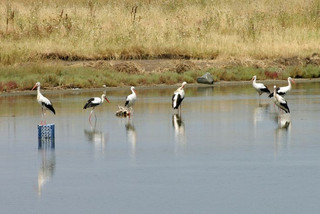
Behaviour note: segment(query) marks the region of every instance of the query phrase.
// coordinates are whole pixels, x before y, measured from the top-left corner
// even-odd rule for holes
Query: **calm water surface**
[[[1,136],[0,149],[0,209],[1,213],[139,213],[319,213],[320,175],[320,143],[319,139],[320,103],[320,83],[298,83],[286,98],[291,111],[291,123],[288,129],[278,129],[277,115],[271,99],[263,95],[260,100],[251,85],[218,87],[187,87],[181,118],[171,108],[171,96],[175,88],[159,89],[137,89],[138,100],[131,118],[119,118],[114,115],[118,105],[123,105],[125,97],[131,90],[125,89],[107,91],[107,96],[111,103],[105,103],[96,109],[97,121],[91,126],[88,121],[89,111],[82,108],[87,99],[93,96],[101,96],[102,92],[55,94],[43,92],[54,104],[57,115],[48,114],[47,122],[56,124],[55,149],[38,149],[37,128],[41,113],[35,94],[22,96],[0,96],[0,132]]]

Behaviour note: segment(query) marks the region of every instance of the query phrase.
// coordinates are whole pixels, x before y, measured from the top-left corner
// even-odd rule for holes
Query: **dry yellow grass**
[[[217,57],[253,58],[258,59],[279,57],[306,56],[319,51],[320,45],[320,0],[292,0],[288,1],[272,0],[175,0],[144,0],[138,1],[118,0],[5,0],[0,2],[0,13],[5,15],[0,17],[0,63],[9,64],[58,57],[64,59],[101,59],[179,57],[210,59]]]

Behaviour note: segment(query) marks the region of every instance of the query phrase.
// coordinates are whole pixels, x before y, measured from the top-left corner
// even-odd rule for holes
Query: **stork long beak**
[[[292,78],[291,81],[291,82],[295,84],[295,82]]]
[[[36,83],[32,89],[33,91],[36,87]]]
[[[105,100],[109,103],[110,103],[108,99],[105,97]]]

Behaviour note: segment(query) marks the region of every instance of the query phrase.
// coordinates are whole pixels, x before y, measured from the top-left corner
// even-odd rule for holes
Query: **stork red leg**
[[[44,109],[44,125],[46,125],[46,113]]]
[[[89,123],[91,123],[91,118],[93,111],[94,113],[94,108],[93,110],[91,110],[89,117]]]
[[[42,112],[41,115],[41,120],[40,125],[45,125],[43,124],[44,116],[43,107],[41,107]]]

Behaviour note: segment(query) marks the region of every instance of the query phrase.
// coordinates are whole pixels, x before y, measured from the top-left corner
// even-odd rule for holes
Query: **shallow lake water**
[[[320,143],[319,139],[320,103],[320,83],[297,83],[286,97],[291,113],[291,122],[288,128],[278,128],[278,113],[271,100],[264,94],[260,98],[251,85],[204,87],[190,86],[186,88],[186,97],[182,104],[182,112],[180,117],[171,107],[171,97],[175,88],[136,88],[138,99],[131,118],[119,118],[115,116],[118,106],[124,104],[125,96],[131,92],[128,88],[107,91],[107,96],[110,102],[96,108],[97,122],[92,117],[92,126],[88,121],[90,110],[82,110],[83,106],[90,96],[101,96],[104,90],[88,92],[77,91],[57,94],[43,91],[43,94],[51,100],[56,110],[57,115],[47,114],[47,123],[55,123],[55,149],[38,149],[37,125],[40,121],[41,113],[35,94],[20,96],[0,96],[0,132],[1,136],[0,149],[0,205],[1,213],[160,213],[319,213],[320,175]]]

